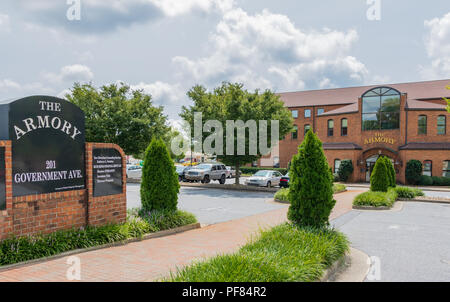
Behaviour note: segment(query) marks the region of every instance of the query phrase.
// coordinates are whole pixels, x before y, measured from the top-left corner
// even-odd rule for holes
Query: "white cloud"
[[[10,32],[10,19],[8,15],[0,13],[0,32]]]
[[[354,29],[344,32],[324,28],[320,31],[305,31],[298,28],[286,15],[274,14],[267,10],[251,15],[238,7],[224,12],[223,18],[210,37],[210,43],[211,47],[209,55],[196,59],[179,56],[173,58],[173,63],[181,68],[181,76],[185,77],[190,76],[196,81],[209,85],[216,85],[224,80],[243,82],[249,88],[301,89],[306,88],[339,85],[345,85],[364,82],[368,72],[365,65],[349,54],[359,35]]]
[[[17,89],[20,89],[21,85],[16,82],[9,79],[2,79],[4,80],[0,80],[0,91],[4,92],[5,91]]]
[[[0,92],[16,96],[21,96],[37,94],[50,94],[54,92],[54,90],[46,85],[40,82],[36,82],[21,84],[15,81],[8,79],[0,80]]]
[[[143,92],[152,96],[152,99],[155,103],[163,105],[171,105],[180,103],[185,97],[183,92],[178,84],[173,85],[165,82],[158,81],[153,83],[144,83],[142,82],[136,85],[129,86],[134,90],[142,90]]]
[[[43,73],[43,76],[47,81],[52,82],[60,83],[69,82],[73,83],[74,82],[86,82],[91,80],[95,77],[93,73],[88,66],[79,64],[75,64],[73,65],[69,65],[62,67],[59,73]]]
[[[128,27],[134,24],[145,23],[167,17],[175,17],[195,12],[206,13],[221,12],[232,8],[234,0],[125,0],[81,0],[80,20],[73,22],[66,19],[66,12],[70,6],[66,4],[66,1],[42,0],[15,0],[18,9],[26,13],[32,21],[44,25],[49,28],[63,28],[68,31],[88,34],[91,35],[96,33],[111,32],[121,28]]]
[[[427,79],[446,78],[450,76],[450,12],[440,18],[435,18],[431,20],[426,20],[424,24],[428,32],[425,38],[425,45],[428,57],[432,60],[429,66],[420,66],[420,70],[423,77]]]

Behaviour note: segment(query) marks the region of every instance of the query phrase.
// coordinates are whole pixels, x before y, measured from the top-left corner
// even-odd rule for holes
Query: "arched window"
[[[307,124],[304,126],[304,134],[305,136],[310,129],[311,129],[311,125]]]
[[[292,135],[292,139],[297,139],[298,137],[298,126],[296,125],[294,125]]]
[[[341,118],[341,136],[347,136],[348,130],[348,122],[347,118],[343,118],[342,120]]]
[[[418,118],[418,134],[427,134],[427,116],[425,115],[420,115]]]
[[[425,160],[423,163],[423,170],[422,174],[428,176],[432,177],[432,161],[430,160]]]
[[[378,88],[375,88],[362,95],[362,130],[398,129],[400,125],[400,92],[394,89],[386,87],[382,87]]]
[[[340,159],[335,159],[334,164],[334,173],[337,173],[338,172],[340,167],[341,161]]]
[[[446,160],[444,161],[443,162],[443,171],[442,176],[445,177],[450,177],[450,160]]]
[[[334,120],[328,120],[328,136],[333,136],[334,132]]]
[[[442,115],[439,115],[437,119],[437,134],[440,135],[445,135],[446,133],[446,116]]]

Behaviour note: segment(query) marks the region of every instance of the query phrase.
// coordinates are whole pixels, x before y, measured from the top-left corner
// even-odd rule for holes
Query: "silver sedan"
[[[274,171],[266,170],[262,170],[257,172],[252,176],[247,179],[246,178],[245,184],[248,185],[261,186],[270,187],[275,186],[279,186],[281,177],[282,177],[281,173]]]

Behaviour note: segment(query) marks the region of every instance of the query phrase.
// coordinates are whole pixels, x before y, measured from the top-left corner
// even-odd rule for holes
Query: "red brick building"
[[[404,183],[406,163],[413,158],[423,163],[424,175],[450,177],[450,115],[446,110],[446,103],[443,97],[450,97],[450,91],[445,88],[450,84],[450,80],[422,82],[319,90],[283,93],[278,94],[292,113],[294,119],[295,131],[281,140],[279,161],[280,167],[287,167],[308,129],[312,129],[321,139],[330,166],[335,173],[343,159],[352,159],[354,170],[350,181],[359,182],[368,181],[376,159],[383,154],[393,161],[399,183]]]

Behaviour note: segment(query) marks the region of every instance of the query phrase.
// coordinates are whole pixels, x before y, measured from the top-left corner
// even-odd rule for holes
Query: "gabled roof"
[[[446,105],[433,103],[425,101],[411,100],[407,100],[406,108],[409,110],[423,109],[432,110],[446,110]]]
[[[337,109],[325,112],[319,115],[320,116],[334,115],[347,113],[351,113],[358,112],[358,103],[352,103],[354,104],[347,105]]]
[[[286,105],[288,107],[319,106],[349,104],[356,103],[361,96],[367,91],[373,88],[383,86],[394,88],[403,93],[407,93],[410,100],[439,99],[443,97],[450,97],[450,90],[446,90],[446,86],[450,84],[450,79],[443,80],[394,84],[375,85],[355,87],[315,90],[280,93],[278,94]]]

